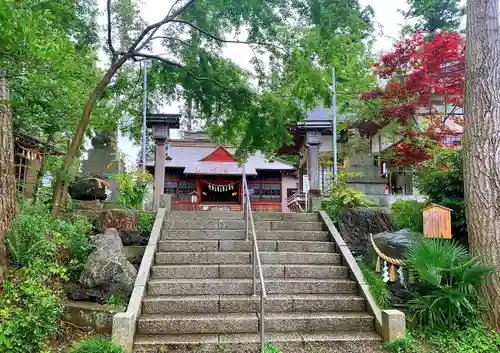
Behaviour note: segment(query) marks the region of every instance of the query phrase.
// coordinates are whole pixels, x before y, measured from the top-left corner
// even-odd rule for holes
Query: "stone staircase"
[[[252,297],[251,241],[245,241],[243,213],[175,212],[166,215],[142,306],[141,314],[138,319],[134,341],[134,352],[148,353],[257,352],[259,345],[259,296]],[[374,317],[366,312],[365,300],[357,294],[357,283],[349,279],[349,269],[341,264],[341,258],[317,214],[281,213],[254,213],[255,224],[268,297],[265,306],[266,341],[273,343],[285,353],[315,353],[380,352],[381,339],[374,331]]]

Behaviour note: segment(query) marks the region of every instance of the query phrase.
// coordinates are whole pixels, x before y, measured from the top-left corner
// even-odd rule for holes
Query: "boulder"
[[[72,199],[77,200],[90,201],[95,200],[99,200],[103,201],[107,199],[106,190],[107,184],[102,180],[98,178],[85,178],[83,179],[77,180],[70,185],[68,191]]]
[[[79,283],[86,289],[94,289],[101,290],[106,297],[112,294],[117,294],[128,297],[132,292],[137,274],[135,267],[127,260],[123,249],[123,245],[116,229],[111,228],[106,230],[104,234],[94,237],[95,248],[89,257],[85,265],[82,273],[79,279]]]
[[[392,223],[389,212],[386,208],[370,207],[360,207],[358,208],[350,208],[343,211],[338,221],[339,230],[344,240],[350,249],[354,256],[365,255],[370,246],[370,234],[376,234],[382,232],[391,232],[395,229]]]
[[[149,239],[149,235],[146,237],[140,234],[138,227],[138,211],[127,209],[113,209],[103,210],[101,214],[100,227],[101,230],[112,228],[116,229],[122,241],[123,245],[147,245]]]

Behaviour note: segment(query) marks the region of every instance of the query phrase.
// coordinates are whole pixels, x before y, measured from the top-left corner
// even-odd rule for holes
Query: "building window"
[[[191,201],[191,194],[196,191],[196,181],[166,181],[165,184],[164,193],[167,194],[173,195],[174,200]]]
[[[288,188],[287,191],[287,198],[289,198],[293,196],[298,190],[297,188]]]
[[[281,183],[261,183],[249,182],[248,186],[250,194],[251,202],[281,202]]]
[[[166,182],[165,185],[164,193],[166,194],[175,195],[176,197],[177,193],[177,189],[178,183],[176,182]]]

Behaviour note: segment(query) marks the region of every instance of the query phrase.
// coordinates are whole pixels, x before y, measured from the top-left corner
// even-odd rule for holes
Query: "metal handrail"
[[[248,186],[244,166],[243,169],[243,179],[244,209],[246,240],[247,242],[249,239],[249,224],[251,225],[252,243],[252,268],[253,290],[253,296],[257,296],[257,280],[256,282],[257,269],[261,287],[260,296],[260,306],[261,310],[260,325],[260,342],[261,352],[264,352],[265,346],[265,330],[264,326],[265,318],[265,313],[264,309],[265,305],[265,300],[267,297],[262,266],[259,253],[257,239],[250,198]]]

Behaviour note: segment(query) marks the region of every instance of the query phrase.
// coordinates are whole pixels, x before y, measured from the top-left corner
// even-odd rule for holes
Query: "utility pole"
[[[147,147],[147,125],[146,121],[147,117],[147,76],[148,62],[149,61],[145,60],[143,65],[144,73],[144,80],[143,87],[144,91],[143,102],[143,125],[142,148],[142,167],[143,171],[146,171]]]
[[[332,134],[333,142],[332,140],[333,154],[333,172],[334,180],[336,180],[338,175],[337,160],[337,128],[336,126],[337,122],[336,103],[336,99],[335,76],[335,68],[336,67],[332,66]]]

